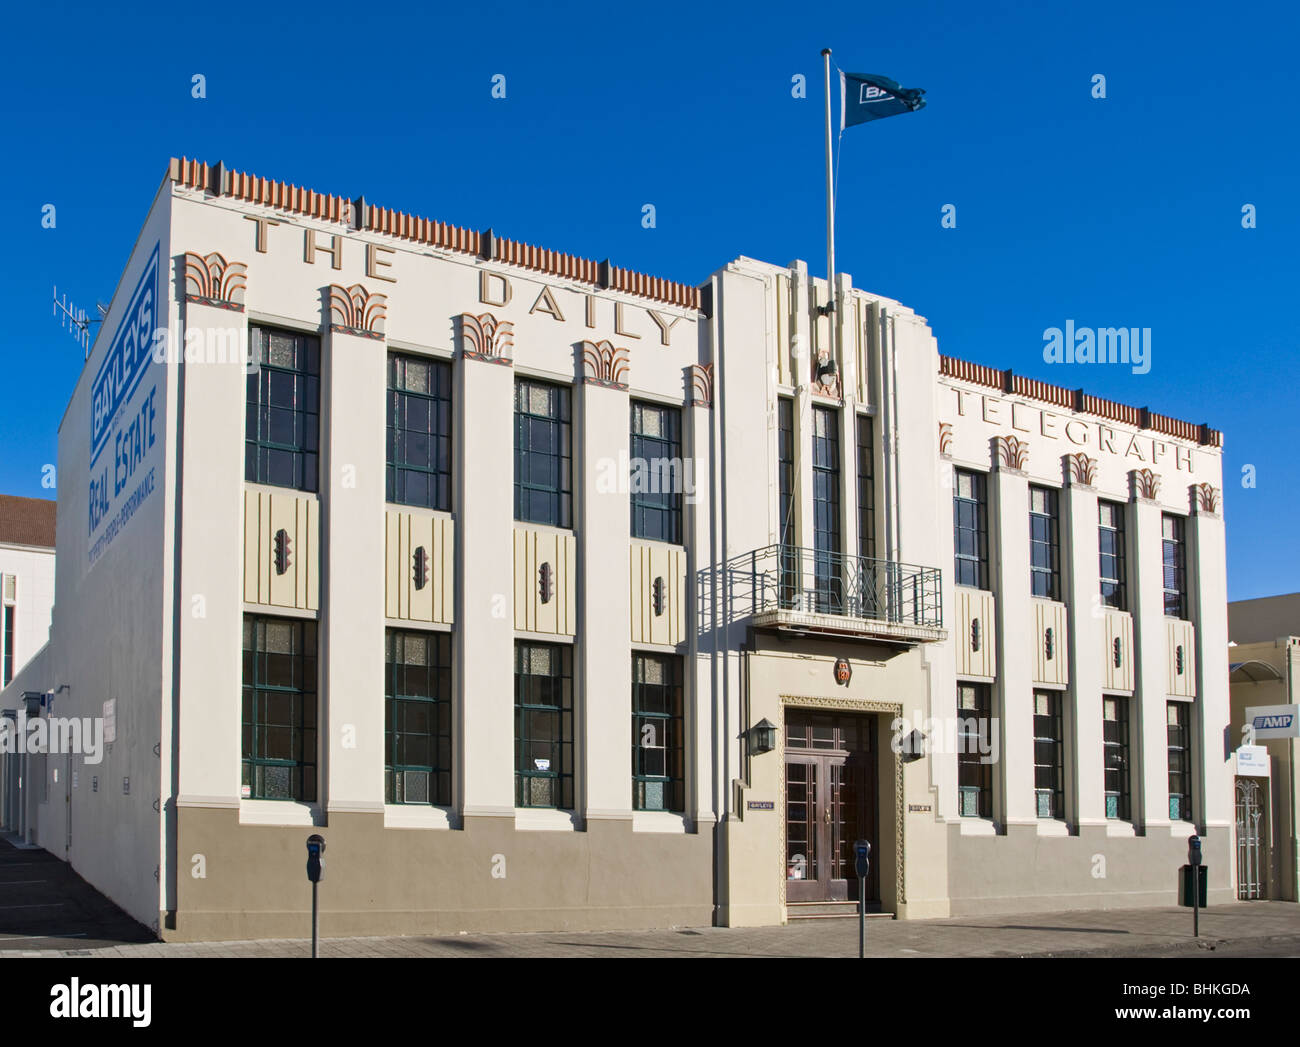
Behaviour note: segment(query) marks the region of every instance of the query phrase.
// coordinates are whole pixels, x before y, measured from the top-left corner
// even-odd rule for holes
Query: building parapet
[[[1207,446],[1222,447],[1223,433],[1205,424],[1198,425],[1153,412],[1144,407],[1140,408],[1092,396],[1081,389],[1069,389],[1016,374],[1010,369],[1002,370],[940,354],[940,371],[941,375],[1047,403],[1079,413],[1088,414]]]

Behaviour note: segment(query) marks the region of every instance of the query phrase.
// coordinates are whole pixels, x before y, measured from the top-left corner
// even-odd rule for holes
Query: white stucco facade
[[[697,288],[194,162],[172,161],[59,431],[60,523],[56,611],[50,648],[10,688],[56,693],[55,713],[115,719],[102,760],[42,783],[35,837],[159,935],[181,938],[284,936],[302,931],[304,836],[323,832],[331,878],[323,934],[777,922],[845,902],[844,849],[860,833],[874,842],[873,906],[904,918],[1028,908],[1169,904],[1187,834],[1203,833],[1215,896],[1229,892],[1231,780],[1220,749],[1228,712],[1219,435],[942,357],[925,319],[840,277],[837,311],[801,262],[781,268],[741,257]],[[446,367],[445,500],[394,498],[394,359]],[[395,635],[448,652],[436,697],[444,754],[413,771],[397,758]],[[986,687],[999,751],[975,817],[954,751],[897,752],[898,719],[935,738],[956,716],[960,685]],[[646,531],[634,482],[638,408],[667,428],[691,482],[672,511],[672,540]],[[553,457],[561,507],[547,520],[520,506],[520,434],[531,427],[531,382],[566,404]],[[315,362],[281,369],[294,383],[294,466],[313,478],[285,483],[256,464],[284,449],[264,436],[268,355],[292,343]],[[954,584],[954,470],[985,476],[986,552],[980,586]],[[1127,546],[1125,609],[1099,604],[1097,499],[1123,506]],[[1031,594],[1030,488],[1054,490],[1059,528],[1054,599]],[[1106,695],[1129,701],[1126,817],[1108,816],[1101,719]],[[1055,695],[1060,801],[1044,818],[1035,777],[1035,694]],[[532,652],[558,659],[555,757],[533,755]],[[1171,701],[1189,710],[1191,801],[1170,819],[1166,725]],[[1184,614],[1164,616],[1161,534],[1165,514],[1185,521]],[[262,679],[261,627],[295,639],[293,684]],[[155,316],[172,335],[142,359],[131,332],[152,336]],[[266,757],[280,726],[293,731],[294,759]],[[256,711],[289,693],[292,724]],[[434,803],[401,802],[400,788],[441,788]],[[759,721],[775,726],[775,749],[759,753]],[[667,773],[649,773],[662,728]],[[660,693],[642,686],[662,672],[679,683]]]

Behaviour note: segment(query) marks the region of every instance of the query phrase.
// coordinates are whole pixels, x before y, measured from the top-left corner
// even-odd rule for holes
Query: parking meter
[[[860,840],[855,843],[854,848],[856,863],[856,873],[859,880],[864,880],[869,872],[869,858],[871,846],[868,840]]]
[[[866,894],[866,878],[869,872],[870,864],[869,858],[871,846],[868,840],[859,840],[854,843],[853,848],[855,859],[855,869],[858,880],[859,938],[859,958],[865,958],[865,916]]]
[[[307,870],[307,875],[310,882],[317,883],[323,879],[323,868],[322,855],[325,849],[325,840],[320,834],[312,834],[308,839],[306,844],[308,853]]]
[[[1190,868],[1190,878],[1194,916],[1194,937],[1199,937],[1199,906],[1200,884],[1200,867],[1202,863],[1202,851],[1201,840],[1198,835],[1192,834],[1188,840],[1188,861]]]

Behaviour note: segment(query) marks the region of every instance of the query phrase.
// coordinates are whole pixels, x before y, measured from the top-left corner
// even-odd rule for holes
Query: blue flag
[[[922,97],[926,92],[922,89],[905,89],[895,81],[880,75],[841,72],[841,128],[886,117],[918,110],[926,105]]]

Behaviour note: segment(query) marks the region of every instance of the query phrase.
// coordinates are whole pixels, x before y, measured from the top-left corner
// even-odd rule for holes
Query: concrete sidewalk
[[[907,922],[876,918],[867,924],[868,955],[875,957],[1160,956],[1300,956],[1300,905],[1284,902],[1249,902],[1217,906],[1201,914],[1199,939],[1192,938],[1192,912],[1181,908],[1081,911]],[[322,957],[853,957],[857,956],[857,920],[802,920],[784,927],[748,928],[702,928],[622,932],[564,932],[340,939],[322,940]],[[84,945],[40,949],[0,948],[0,956],[159,957],[299,957],[310,955],[309,940],[179,944],[152,942],[89,948]]]

